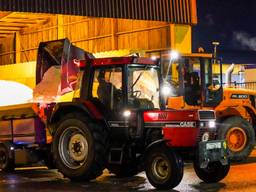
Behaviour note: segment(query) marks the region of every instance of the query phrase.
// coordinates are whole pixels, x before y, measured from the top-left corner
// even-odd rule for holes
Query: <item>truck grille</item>
[[[198,111],[199,115],[199,120],[214,120],[217,118],[215,116],[215,112],[211,110],[200,110]]]

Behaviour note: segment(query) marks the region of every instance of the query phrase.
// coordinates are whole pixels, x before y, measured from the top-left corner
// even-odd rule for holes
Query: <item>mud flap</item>
[[[227,148],[226,141],[222,140],[214,140],[212,141],[200,142],[198,151],[200,168],[207,168],[208,164],[211,162],[215,162],[220,161],[222,165],[228,165],[228,153]]]

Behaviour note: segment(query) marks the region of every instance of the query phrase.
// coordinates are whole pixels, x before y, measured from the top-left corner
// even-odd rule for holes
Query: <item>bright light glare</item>
[[[152,56],[151,59],[155,61],[157,58],[156,56]]]
[[[1,92],[0,97],[0,106],[5,106],[19,104],[28,103],[33,97],[33,90],[25,85],[21,84],[17,82],[12,81],[0,80],[0,88]]]
[[[209,124],[209,128],[215,128],[216,124],[215,121],[210,121]]]
[[[177,60],[179,57],[179,53],[177,51],[173,50],[170,52],[171,61],[172,60]]]
[[[126,109],[123,113],[124,118],[125,117],[129,117],[131,115],[131,111],[127,110]]]
[[[151,73],[154,73],[155,71],[154,67],[153,69],[152,67],[150,70]]]
[[[168,84],[164,84],[162,87],[162,94],[165,96],[167,96],[171,94],[171,89],[169,85]]]

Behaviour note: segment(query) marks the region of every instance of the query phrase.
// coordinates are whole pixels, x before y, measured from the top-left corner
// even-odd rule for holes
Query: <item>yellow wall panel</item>
[[[13,65],[4,65],[0,66],[0,80],[4,80],[15,81],[26,85],[32,88],[35,86],[35,78],[36,62],[28,62],[26,63],[21,63]]]
[[[175,49],[176,49],[183,53],[191,53],[191,26],[185,25],[175,25],[175,41],[174,39],[175,45]]]

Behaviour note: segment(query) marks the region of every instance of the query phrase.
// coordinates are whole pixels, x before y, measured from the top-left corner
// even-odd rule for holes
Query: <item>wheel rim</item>
[[[234,127],[228,130],[226,138],[228,147],[231,151],[238,152],[244,149],[245,146],[247,142],[247,137],[246,133],[242,128],[238,127]]]
[[[64,164],[68,167],[72,169],[77,169],[84,165],[85,162],[88,156],[88,143],[86,138],[83,133],[82,133],[78,127],[69,127],[65,129],[65,131],[61,134],[59,142],[59,154]]]
[[[167,179],[171,170],[168,162],[165,158],[161,157],[156,157],[158,158],[155,158],[152,164],[152,167],[153,175],[158,178],[162,180],[163,180]]]
[[[8,157],[5,151],[0,151],[0,169],[2,169],[6,167],[8,159]]]

